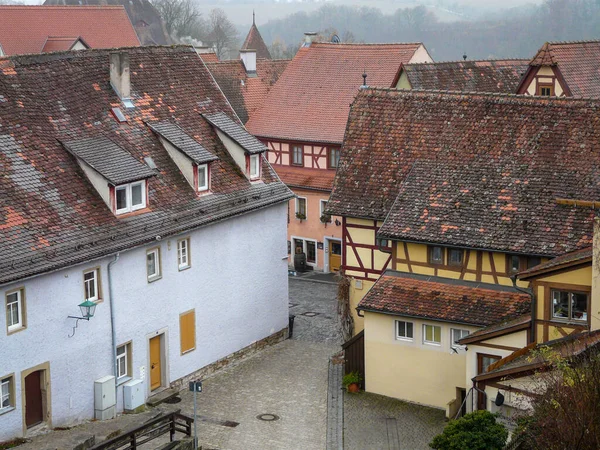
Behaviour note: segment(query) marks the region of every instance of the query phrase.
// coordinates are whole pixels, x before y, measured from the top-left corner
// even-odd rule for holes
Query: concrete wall
[[[456,388],[467,388],[466,379],[466,353],[459,349],[457,354],[451,350],[451,328],[460,328],[474,332],[479,328],[462,325],[453,325],[445,323],[367,312],[365,312],[365,378],[367,391],[439,408],[446,409],[448,403],[453,402],[457,396]],[[423,343],[423,324],[441,326],[441,345],[437,346]],[[414,337],[412,341],[396,340],[395,320],[405,320],[413,323]]]
[[[158,332],[163,333],[166,353],[164,385],[285,328],[288,320],[287,264],[283,258],[286,248],[286,204],[281,204],[177,236],[162,240],[148,246],[121,253],[120,259],[113,267],[113,287],[115,308],[117,343],[132,342],[132,378],[145,378],[145,393],[149,394],[148,339]],[[9,335],[4,331],[0,332],[0,377],[14,373],[16,385],[16,408],[0,416],[0,441],[24,434],[21,391],[21,372],[48,361],[51,387],[51,426],[66,426],[94,417],[93,395],[94,379],[113,374],[107,265],[111,257],[9,285],[0,287],[0,298],[4,301],[6,292],[19,287],[25,288],[27,315],[27,329]],[[98,304],[95,315],[89,322],[80,321],[74,337],[68,338],[76,321],[66,316],[80,314],[78,306],[83,300],[83,270],[100,266],[103,300]],[[196,311],[196,350],[180,355],[179,314],[191,309]],[[162,278],[148,284],[146,273],[146,249],[156,246],[161,248]],[[190,237],[191,269],[178,271],[176,242],[179,237]],[[118,409],[122,410],[122,388],[118,389]],[[0,311],[0,323],[6,323],[4,306]]]

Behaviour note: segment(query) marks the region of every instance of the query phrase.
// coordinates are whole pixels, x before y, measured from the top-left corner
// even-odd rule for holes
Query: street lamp
[[[73,333],[67,337],[72,337],[75,333],[75,329],[77,328],[79,320],[85,320],[89,321],[94,315],[96,307],[97,306],[95,302],[87,300],[82,303],[78,305],[81,311],[82,317],[76,316],[68,316],[68,318],[72,318],[77,320],[73,329]]]

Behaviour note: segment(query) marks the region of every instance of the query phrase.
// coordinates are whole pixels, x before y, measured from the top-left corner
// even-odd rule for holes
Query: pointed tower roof
[[[553,49],[550,43],[546,42],[531,61],[530,64],[532,66],[551,66],[558,65],[556,61],[553,54]]]
[[[267,46],[264,41],[255,23],[255,15],[253,11],[253,23],[245,40],[240,50],[256,50],[257,55],[257,59],[271,59],[271,56]]]

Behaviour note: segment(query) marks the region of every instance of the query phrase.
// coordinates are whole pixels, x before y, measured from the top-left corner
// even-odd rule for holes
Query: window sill
[[[148,283],[151,283],[159,280],[163,277],[161,276],[157,276],[150,278],[151,277],[147,278]]]
[[[12,329],[7,329],[7,335],[10,335],[15,334],[19,332],[24,331],[26,328],[26,326],[20,326],[20,327]]]
[[[124,376],[122,377],[117,379],[117,386],[120,386],[132,380],[133,378],[130,376]]]
[[[0,416],[4,414],[6,414],[15,410],[17,408],[13,406],[11,406],[7,408],[0,409]]]
[[[191,265],[187,265],[187,266],[178,267],[179,272],[187,270],[191,268]]]
[[[181,352],[181,356],[185,355],[192,352],[196,350],[196,347],[189,349],[183,352]]]
[[[408,342],[412,342],[410,343],[414,342],[414,338],[408,338],[400,337],[396,337],[396,340],[399,341]]]
[[[423,345],[431,346],[436,347],[441,347],[441,343],[429,342],[423,342]]]

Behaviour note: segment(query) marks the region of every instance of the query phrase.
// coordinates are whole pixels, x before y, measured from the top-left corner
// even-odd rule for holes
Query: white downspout
[[[117,368],[117,359],[116,361],[117,353],[116,332],[115,325],[114,302],[113,290],[112,288],[111,267],[120,259],[120,253],[116,253],[114,260],[109,263],[107,267],[109,295],[110,312],[111,332],[112,339],[113,369],[114,374],[115,378],[115,399],[117,399],[118,387],[116,381],[118,377]],[[118,399],[117,402],[118,405]],[[115,413],[116,416],[116,410]]]

